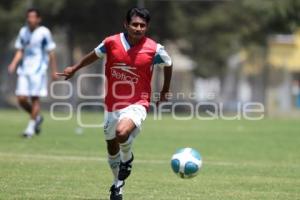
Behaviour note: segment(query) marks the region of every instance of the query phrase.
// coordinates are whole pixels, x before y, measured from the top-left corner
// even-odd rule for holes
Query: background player
[[[140,130],[142,121],[145,120],[150,101],[151,91],[151,79],[153,66],[159,66],[164,67],[164,82],[161,94],[161,101],[165,101],[169,89],[172,71],[172,64],[171,60],[163,46],[146,37],[145,34],[149,26],[150,16],[148,10],[141,8],[132,8],[127,13],[124,25],[126,32],[107,37],[97,48],[88,54],[78,63],[65,69],[63,73],[57,73],[58,75],[65,76],[67,80],[72,77],[77,70],[92,63],[105,55],[107,59],[105,67],[105,73],[107,80],[107,93],[105,99],[106,109],[104,130],[108,151],[108,161],[114,176],[114,181],[111,190],[110,200],[118,200],[122,199],[122,188],[125,184],[124,180],[130,175],[132,164],[134,158],[131,149],[133,140]]]
[[[8,68],[9,73],[14,73],[18,65],[17,74],[18,75],[16,93],[19,105],[30,115],[30,120],[23,134],[23,136],[30,138],[36,133],[37,135],[40,131],[40,126],[44,118],[40,114],[40,97],[43,97],[47,95],[47,72],[48,64],[49,60],[52,71],[52,79],[56,79],[56,63],[54,51],[56,45],[53,40],[49,29],[44,26],[40,26],[41,20],[41,15],[39,10],[35,9],[29,9],[26,14],[27,25],[21,28],[15,44],[16,52],[12,61]]]

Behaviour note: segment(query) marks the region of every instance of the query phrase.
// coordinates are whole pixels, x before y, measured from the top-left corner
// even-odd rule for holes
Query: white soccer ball
[[[190,178],[195,177],[198,173],[202,165],[202,158],[199,152],[194,149],[190,148],[183,148],[178,150],[177,150],[175,154],[172,156],[171,163],[171,167],[174,173],[178,175],[181,178]]]

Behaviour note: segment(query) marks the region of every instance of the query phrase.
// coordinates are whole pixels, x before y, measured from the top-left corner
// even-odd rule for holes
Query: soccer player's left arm
[[[173,70],[172,64],[169,66],[165,66],[164,69],[164,80],[162,89],[160,93],[160,102],[163,102],[168,100],[168,95],[170,90],[170,86],[172,74],[172,68]]]
[[[160,97],[159,102],[156,103],[167,101],[170,88],[171,79],[172,75],[172,69],[173,69],[172,65],[172,61],[169,55],[166,51],[163,45],[158,44],[157,49],[157,51],[154,60],[154,65],[165,68],[164,69],[164,81],[162,89],[160,93]]]
[[[55,53],[54,51],[56,47],[56,45],[53,39],[51,32],[47,29],[46,29],[44,33],[45,45],[45,49],[48,53],[49,57],[49,65],[51,69],[51,74],[52,80],[55,80],[59,77],[56,75],[57,69],[57,65]]]

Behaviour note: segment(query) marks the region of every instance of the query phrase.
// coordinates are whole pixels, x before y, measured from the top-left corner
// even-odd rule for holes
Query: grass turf
[[[149,115],[143,126],[142,132],[135,141],[134,150],[136,158],[132,175],[126,183],[124,199],[131,200],[219,200],[250,200],[300,199],[300,129],[299,120],[277,119],[266,119],[258,121],[225,121],[221,120],[201,121],[195,119],[187,121],[176,121],[166,115],[161,121],[153,120],[153,116]],[[21,138],[18,134],[26,127],[27,117],[24,113],[17,111],[0,111],[0,199],[97,199],[104,200],[108,199],[108,192],[111,182],[111,174],[106,161],[105,145],[101,128],[83,129],[78,128],[75,117],[69,121],[55,121],[51,119],[49,114],[45,114],[45,121],[42,134],[29,140]],[[201,153],[204,160],[204,165],[197,177],[187,180],[182,180],[173,174],[170,167],[170,158],[177,148],[188,146],[198,149]],[[101,122],[103,116],[98,113],[85,113],[83,117],[86,123],[93,122]]]

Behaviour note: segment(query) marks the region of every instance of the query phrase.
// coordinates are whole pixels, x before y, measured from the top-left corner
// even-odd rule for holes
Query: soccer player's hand
[[[75,71],[75,67],[69,66],[70,67],[66,67],[63,72],[64,73],[56,73],[57,76],[61,76],[65,77],[65,80],[67,80],[71,78],[75,73],[76,69]]]
[[[56,72],[52,72],[51,75],[52,81],[54,81],[58,79],[59,77]]]
[[[8,66],[8,70],[9,74],[13,74],[14,73],[16,69],[16,65],[12,63]]]

